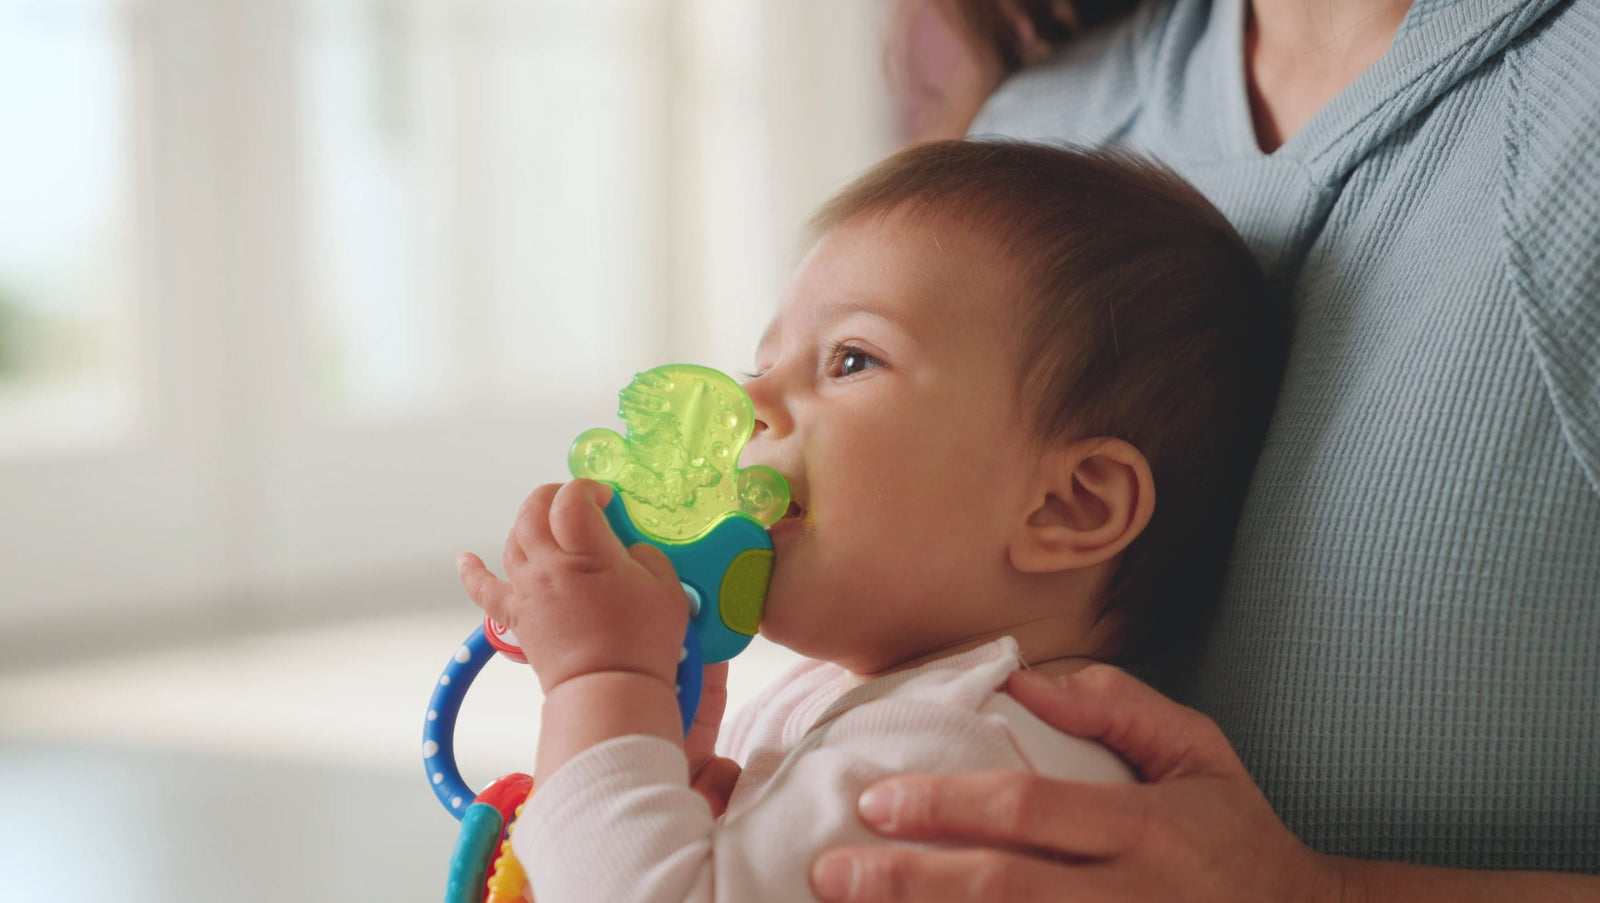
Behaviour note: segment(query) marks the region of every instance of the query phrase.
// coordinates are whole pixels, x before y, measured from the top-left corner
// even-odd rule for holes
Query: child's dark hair
[[[1115,662],[1166,688],[1185,678],[1215,607],[1240,506],[1275,398],[1286,344],[1286,318],[1253,256],[1223,215],[1182,179],[1155,164],[1124,153],[1006,142],[945,141],[916,146],[887,159],[832,199],[811,221],[814,236],[863,214],[906,213],[986,239],[1023,287],[1018,335],[1020,396],[1042,442],[1106,435],[1128,440],[1148,459],[1156,486],[1156,508],[1148,528],[1123,552],[1099,615],[1117,617]]]

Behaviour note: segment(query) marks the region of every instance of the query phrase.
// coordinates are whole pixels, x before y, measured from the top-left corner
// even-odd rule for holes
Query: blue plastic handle
[[[425,719],[423,735],[423,760],[432,789],[442,805],[459,821],[476,796],[463,780],[456,765],[454,749],[454,734],[457,717],[467,689],[495,652],[480,624],[455,652],[447,663],[435,686]]]
[[[423,729],[423,759],[430,785],[441,804],[459,821],[477,796],[460,775],[454,752],[454,734],[458,714],[468,688],[495,652],[481,625],[471,633],[446,664],[432,694]],[[686,634],[675,677],[678,703],[683,728],[686,734],[693,722],[702,690],[704,665],[698,635],[691,624]]]

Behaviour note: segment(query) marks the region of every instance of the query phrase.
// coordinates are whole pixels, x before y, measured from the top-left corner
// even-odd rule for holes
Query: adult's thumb
[[[1200,712],[1177,703],[1118,668],[1107,665],[1094,665],[1066,676],[1050,676],[1021,672],[1013,674],[1006,687],[1009,693],[1037,716],[1063,732],[1101,742],[1130,764],[1146,782],[1157,782],[1187,775],[1204,773],[1233,776],[1244,773],[1243,766],[1216,724]]]

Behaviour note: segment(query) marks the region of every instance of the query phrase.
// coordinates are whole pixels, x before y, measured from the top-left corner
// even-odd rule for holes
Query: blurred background
[[[635,371],[675,359],[744,368],[797,257],[798,227],[816,204],[863,167],[919,134],[915,111],[888,90],[884,34],[903,9],[881,0],[0,0],[0,901],[437,900],[457,825],[434,801],[420,769],[420,717],[440,667],[477,620],[454,577],[454,554],[473,549],[494,562],[517,503],[535,484],[564,478],[565,447],[585,427],[614,426],[615,394]],[[530,766],[538,699],[530,673],[492,663],[462,713],[460,760],[471,783]],[[736,703],[788,663],[787,652],[760,644],[734,664]]]

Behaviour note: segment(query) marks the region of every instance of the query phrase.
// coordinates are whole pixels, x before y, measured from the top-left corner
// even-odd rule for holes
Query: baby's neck
[[[1054,619],[1042,621],[1032,621],[977,635],[966,637],[915,654],[880,670],[869,672],[856,672],[861,679],[871,679],[911,669],[932,661],[974,649],[1005,636],[1013,637],[1019,645],[1019,655],[1026,669],[1051,674],[1068,674],[1104,659],[1105,645],[1103,638],[1095,634],[1086,635]]]

